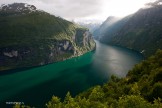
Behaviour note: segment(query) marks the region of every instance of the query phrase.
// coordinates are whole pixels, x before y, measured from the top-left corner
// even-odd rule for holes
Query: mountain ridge
[[[125,47],[136,50],[143,53],[146,57],[150,56],[150,55],[154,54],[157,49],[162,49],[162,28],[161,24],[162,22],[162,15],[160,14],[159,14],[162,10],[162,5],[155,5],[148,8],[141,9],[135,13],[129,16],[125,17],[116,23],[112,25],[101,33],[99,34],[105,34],[101,36],[98,37],[101,39],[98,39],[102,42],[109,44],[117,45]]]
[[[0,49],[0,70],[3,70],[14,69],[18,67],[29,67],[42,65],[51,63],[64,60],[69,58],[78,56],[95,49],[95,43],[89,30],[66,20],[55,16],[50,14],[43,11],[40,11],[33,7],[33,5],[28,5],[29,8],[27,10],[24,3],[18,3],[14,4],[8,5],[7,10],[5,6],[5,12],[2,8],[0,11],[0,25],[1,23],[0,32],[1,38]],[[26,9],[21,9],[22,11],[17,11],[18,7],[23,7]],[[34,11],[30,9],[31,7],[35,10]],[[27,13],[23,14],[21,14],[25,12],[24,11]],[[13,9],[12,11],[9,9]]]

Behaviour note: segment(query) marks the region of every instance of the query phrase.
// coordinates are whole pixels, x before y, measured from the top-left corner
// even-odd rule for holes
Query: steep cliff
[[[15,3],[8,5],[2,5],[0,9],[0,41],[1,39],[0,46],[0,71],[5,70],[17,68],[26,67],[37,66],[55,62],[64,60],[69,58],[78,56],[95,49],[95,43],[93,39],[91,34],[88,29],[84,28],[58,17],[37,9],[35,6],[22,3]]]

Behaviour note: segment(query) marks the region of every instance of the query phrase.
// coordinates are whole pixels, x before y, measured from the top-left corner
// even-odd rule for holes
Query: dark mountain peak
[[[150,6],[157,6],[162,5],[162,0],[157,0],[154,2],[148,3],[145,5]]]
[[[0,10],[1,15],[2,13],[13,14],[20,14],[21,13],[22,14],[29,13],[37,11],[37,9],[34,5],[30,5],[25,3],[12,3],[14,4],[10,4],[4,5],[6,4],[1,5]]]
[[[132,20],[130,20],[130,24],[131,22],[133,27],[134,26],[136,28],[140,26],[140,27],[145,26],[145,27],[153,25],[160,25],[162,22],[162,14],[158,14],[161,13],[162,9],[162,5],[158,5],[154,6],[156,5],[153,6],[149,8],[145,8],[141,9],[134,14],[132,18]]]

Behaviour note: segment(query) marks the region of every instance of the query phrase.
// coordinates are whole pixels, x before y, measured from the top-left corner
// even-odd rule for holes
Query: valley
[[[120,1],[114,0],[113,1],[105,0],[98,1],[92,0],[86,1],[82,0],[74,1],[71,0],[51,1],[36,0],[30,1],[21,0],[25,3],[17,3],[17,0],[7,1],[0,1],[1,6],[0,7],[0,108],[71,108],[162,108],[162,13],[162,0],[150,1],[146,0],[136,1],[131,1],[124,0]]]
[[[53,95],[61,97],[63,99],[68,91],[74,96],[96,85],[101,85],[107,82],[111,77],[111,75],[115,75],[122,78],[126,76],[128,70],[129,70],[136,64],[143,60],[143,56],[139,53],[125,48],[114,46],[106,45],[96,41],[96,50],[83,55],[79,57],[69,59],[64,61],[30,69],[22,71],[21,70],[13,71],[15,72],[10,71],[10,74],[5,74],[7,75],[0,76],[0,84],[3,89],[0,90],[0,106],[5,106],[5,101],[13,101],[15,100],[19,102],[23,101],[25,105],[35,106],[41,108],[50,100]]]

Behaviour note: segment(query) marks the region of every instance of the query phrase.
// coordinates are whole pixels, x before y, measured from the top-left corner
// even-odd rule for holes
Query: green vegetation
[[[39,12],[28,13],[30,14],[14,15],[4,16],[0,16],[0,29],[1,41],[0,46],[3,47],[9,46],[12,45],[18,45],[25,44],[29,45],[34,44],[35,41],[47,39],[56,39],[60,40],[65,39],[71,39],[74,34],[75,34],[76,30],[76,29],[80,29],[86,31],[87,29],[74,24],[59,17],[56,17],[47,13],[37,11]]]
[[[155,55],[154,55],[138,64],[131,70],[130,70],[125,78],[118,78],[115,76],[111,76],[111,80],[107,83],[102,86],[96,86],[82,93],[81,93],[75,97],[72,97],[69,92],[67,94],[64,100],[62,102],[59,97],[53,96],[51,100],[45,105],[45,107],[50,108],[162,108],[162,99],[161,101],[162,95],[162,50],[158,50]],[[15,108],[18,108],[23,107],[19,105],[16,105]]]
[[[97,38],[102,42],[110,44],[117,45],[125,47],[136,50],[140,52],[142,52],[145,57],[148,57],[155,53],[157,49],[162,49],[162,16],[159,14],[162,10],[162,5],[159,5],[155,2],[156,3],[149,8],[140,9],[140,10],[133,14],[123,18],[121,20],[117,21],[113,24],[111,24],[112,20],[116,19],[114,18],[113,18],[110,20],[106,20],[100,27],[96,32],[99,33]]]
[[[5,70],[26,67],[37,66],[55,62],[64,60],[73,57],[81,55],[85,53],[94,49],[95,47],[95,43],[91,35],[92,34],[89,34],[85,36],[85,32],[88,32],[88,29],[80,26],[68,21],[45,12],[36,10],[37,11],[32,12],[28,12],[28,11],[16,13],[14,9],[12,12],[5,10],[0,10],[0,41],[1,39],[0,46],[0,71]],[[23,5],[23,3],[17,3],[16,6]],[[14,7],[14,4],[9,5]]]

